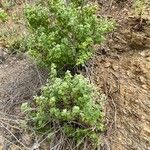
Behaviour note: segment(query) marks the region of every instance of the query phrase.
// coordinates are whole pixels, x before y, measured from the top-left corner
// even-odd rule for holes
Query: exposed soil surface
[[[143,18],[142,23],[140,23],[140,19],[134,14],[131,1],[104,1],[99,1],[101,8],[100,15],[104,15],[115,20],[117,24],[116,30],[108,36],[106,43],[98,47],[98,51],[90,63],[89,68],[91,74],[90,78],[98,87],[101,90],[106,94],[107,98],[106,104],[105,106],[107,131],[103,137],[102,150],[150,150],[150,77],[150,10],[146,8]],[[39,70],[35,64],[31,63],[27,57],[23,57],[22,59],[18,59],[17,57],[13,56],[0,64],[0,108],[1,114],[9,113],[10,108],[16,108],[12,111],[17,117],[20,112],[18,106],[21,102],[30,101],[34,94],[38,92],[42,84],[44,84],[47,77],[46,71]],[[8,142],[0,139],[4,149]],[[25,144],[30,143],[30,138],[26,138]],[[4,117],[0,114],[0,118]],[[16,148],[12,147],[11,149],[13,150]]]
[[[143,20],[142,24],[139,24],[139,18],[135,16],[132,10],[130,1],[124,3],[123,2],[117,3],[112,3],[111,9],[109,13],[107,10],[109,16],[113,17],[118,23],[118,27],[114,33],[109,37],[106,45],[102,46],[99,50],[98,55],[94,58],[93,63],[94,67],[93,72],[93,79],[100,89],[103,89],[107,96],[108,96],[108,100],[106,106],[106,123],[108,126],[108,131],[106,135],[105,143],[104,148],[114,150],[150,150],[150,91],[150,33],[150,14],[150,9],[145,10],[145,15],[143,15]],[[110,7],[109,5],[105,5],[104,8]]]
[[[109,149],[116,150],[114,149],[121,150],[127,150],[125,149],[133,150],[131,149],[140,150],[149,150],[150,124],[150,119],[149,115],[150,111],[150,92],[149,94],[150,86],[150,61],[148,61],[140,55],[136,55],[127,55],[121,56],[117,59],[118,58],[101,58],[97,57],[95,60],[95,64],[96,66],[94,70],[94,77],[95,83],[103,89],[108,97],[107,105],[106,110],[108,118],[106,120],[108,125],[108,129],[107,138],[111,137],[111,142],[107,141],[105,146]]]

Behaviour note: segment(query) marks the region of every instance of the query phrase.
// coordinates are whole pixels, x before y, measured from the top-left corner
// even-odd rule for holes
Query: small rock
[[[130,78],[131,77],[133,76],[132,72],[128,71],[127,70],[127,74]]]
[[[121,51],[123,50],[122,45],[117,45],[117,44],[112,47],[115,49]]]
[[[145,58],[150,56],[150,51],[149,50],[147,51],[143,51],[139,54],[143,57],[145,57]]]
[[[143,84],[142,86],[144,89],[148,89],[146,84]]]
[[[139,77],[139,78],[142,83],[145,83],[145,78],[142,76]]]
[[[115,65],[112,66],[115,71],[119,69],[119,66]]]
[[[105,64],[106,69],[107,68],[111,66],[111,64],[112,63],[108,62],[106,63]]]

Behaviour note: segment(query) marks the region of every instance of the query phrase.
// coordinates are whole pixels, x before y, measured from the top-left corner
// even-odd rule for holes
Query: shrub
[[[82,75],[78,75],[72,76],[68,70],[63,78],[58,78],[56,71],[53,66],[51,70],[51,75],[50,79],[46,85],[47,86],[43,86],[41,96],[35,96],[34,100],[35,102],[36,112],[32,107],[27,104],[22,104],[22,110],[28,113],[36,130],[41,132],[42,131],[49,131],[54,132],[53,129],[57,130],[56,127],[56,123],[60,125],[62,130],[67,136],[75,141],[79,141],[83,144],[86,139],[93,144],[98,145],[100,138],[99,133],[104,130],[103,119],[102,105],[102,101],[105,97],[96,92],[96,90]]]
[[[8,17],[7,13],[2,9],[0,7],[0,22],[6,22]]]
[[[57,66],[61,67],[65,65],[69,65],[69,66],[82,64],[86,62],[92,55],[94,51],[92,47],[94,44],[101,43],[105,38],[105,34],[112,29],[113,23],[105,19],[99,18],[96,15],[97,7],[84,2],[84,0],[72,0],[67,2],[64,0],[58,0],[54,1],[48,1],[48,3],[39,3],[34,6],[28,6],[25,10],[25,14],[29,29],[30,33],[30,37],[28,43],[29,53],[39,62],[44,66],[49,67],[54,62]]]

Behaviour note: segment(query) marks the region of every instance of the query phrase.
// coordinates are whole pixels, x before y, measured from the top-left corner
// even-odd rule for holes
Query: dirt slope
[[[92,76],[99,88],[103,90],[106,94],[109,100],[106,103],[106,123],[108,127],[108,130],[105,136],[104,141],[103,149],[114,150],[150,150],[150,33],[150,17],[149,15],[150,11],[149,7],[145,11],[142,19],[143,19],[141,24],[139,19],[134,13],[132,6],[132,1],[116,1],[118,2],[112,1],[113,2],[110,6],[110,2],[102,2],[103,14],[116,20],[117,24],[117,28],[108,38],[107,42],[99,48],[97,54],[92,63],[93,67],[93,72]]]
[[[150,86],[150,61],[148,61],[140,55],[136,56],[134,55],[126,55],[122,56],[118,59],[108,58],[104,58],[104,59],[97,57],[95,65],[97,65],[94,70],[95,70],[94,75],[95,82],[103,89],[108,97],[106,112],[107,112],[107,117],[108,131],[106,135],[108,141],[105,143],[107,148],[113,150],[148,150],[150,145],[149,141],[150,141],[150,93],[149,94]]]

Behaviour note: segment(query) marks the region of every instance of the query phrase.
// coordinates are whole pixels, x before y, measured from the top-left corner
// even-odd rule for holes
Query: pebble
[[[148,50],[146,50],[141,52],[140,51],[140,55],[143,57],[145,57],[145,58],[150,56],[150,51]]]
[[[142,86],[144,89],[148,89],[146,84],[143,84]]]
[[[112,63],[108,62],[106,63],[105,64],[106,69],[107,68],[111,66],[111,64]]]
[[[145,83],[145,78],[142,76],[139,77],[139,78],[142,83]]]
[[[119,66],[115,65],[112,66],[115,71],[119,69]]]

